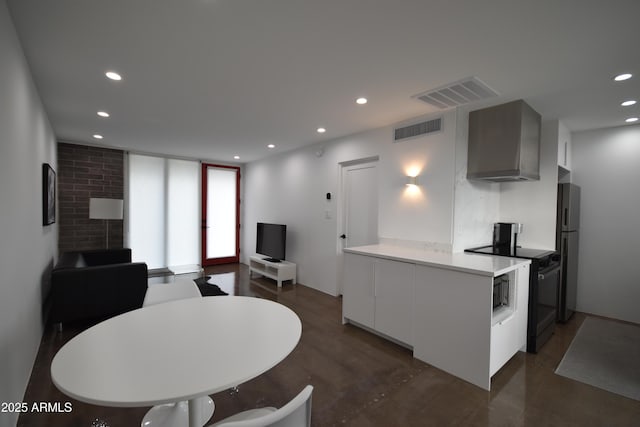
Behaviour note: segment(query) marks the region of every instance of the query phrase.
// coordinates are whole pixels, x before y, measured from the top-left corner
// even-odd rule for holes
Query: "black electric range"
[[[555,251],[539,249],[534,249],[518,247],[513,248],[507,247],[495,247],[490,245],[474,248],[466,249],[465,252],[512,257],[516,258],[546,260],[557,253]]]
[[[558,314],[557,310],[558,304],[558,292],[560,281],[560,267],[559,256],[555,251],[517,247],[513,248],[507,247],[495,247],[491,245],[488,245],[465,250],[465,252],[479,254],[527,259],[531,260],[529,283],[529,297],[527,339],[527,352],[537,353],[541,346],[550,338],[553,333]]]

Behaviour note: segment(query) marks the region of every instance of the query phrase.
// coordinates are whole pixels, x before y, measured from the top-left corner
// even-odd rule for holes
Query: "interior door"
[[[376,162],[369,162],[343,168],[343,184],[344,208],[343,233],[344,247],[359,246],[378,243],[378,190],[377,167]]]
[[[209,164],[203,163],[202,168],[202,266],[239,262],[239,235],[240,171],[239,167]]]
[[[345,275],[344,258],[342,254],[342,248],[378,243],[378,184],[377,159],[369,159],[359,162],[351,163],[342,165],[341,174],[342,183],[341,188],[340,208],[341,213],[339,217],[340,224],[339,228],[341,241],[338,250],[338,263],[337,292],[341,295],[344,288]]]

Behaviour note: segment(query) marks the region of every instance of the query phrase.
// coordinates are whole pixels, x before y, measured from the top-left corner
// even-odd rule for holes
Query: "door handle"
[[[538,279],[539,281],[544,280],[547,276],[551,276],[552,273],[555,273],[560,270],[560,265],[557,266],[550,269],[544,270],[543,271],[538,273]]]

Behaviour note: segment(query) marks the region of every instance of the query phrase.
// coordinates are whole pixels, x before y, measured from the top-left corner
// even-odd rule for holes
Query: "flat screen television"
[[[263,223],[259,222],[257,226],[256,253],[268,256],[265,260],[273,262],[279,262],[285,259],[286,247],[286,225],[280,224]]]

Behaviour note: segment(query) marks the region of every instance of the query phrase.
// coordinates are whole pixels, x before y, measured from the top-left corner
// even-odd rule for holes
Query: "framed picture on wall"
[[[43,179],[43,226],[49,225],[55,222],[56,210],[56,174],[49,164],[45,163],[42,165]]]

